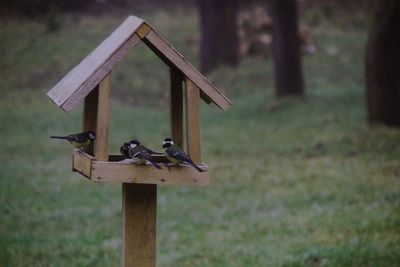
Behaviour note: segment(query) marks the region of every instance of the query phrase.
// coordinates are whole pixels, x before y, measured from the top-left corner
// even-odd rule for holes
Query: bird
[[[133,158],[136,160],[136,164],[145,164],[146,161],[150,162],[154,167],[158,169],[162,169],[161,166],[156,163],[153,159],[151,155],[153,151],[149,149],[143,145],[141,145],[139,141],[135,140],[133,140],[128,143],[124,143],[120,150],[121,150],[121,152],[124,156],[129,155],[129,157]]]
[[[55,139],[61,139],[69,141],[75,148],[84,149],[88,147],[89,147],[90,143],[94,141],[96,138],[96,134],[92,131],[86,131],[88,132],[84,132],[73,134],[72,134],[65,136],[50,136],[50,138]]]
[[[120,153],[121,153],[124,159],[126,159],[130,158],[129,153],[129,143],[123,143],[125,144],[121,145],[120,149]]]
[[[160,152],[156,152],[152,150],[151,149],[144,146],[146,149],[148,153],[158,155],[162,155],[164,154]],[[140,144],[136,139],[134,139],[128,142],[131,144],[135,144],[139,143]]]
[[[165,157],[172,163],[175,164],[179,164],[183,162],[187,163],[198,171],[201,172],[205,172],[193,162],[189,155],[188,155],[183,151],[176,145],[174,143],[172,139],[170,138],[165,138],[162,145],[164,152]]]
[[[120,148],[120,152],[122,155],[124,159],[131,158],[129,155],[129,146],[127,146],[131,143],[136,144],[138,143],[138,141],[134,139],[128,142],[129,143],[124,143]],[[150,155],[163,155],[163,153],[157,152],[154,151],[146,147],[147,151]]]

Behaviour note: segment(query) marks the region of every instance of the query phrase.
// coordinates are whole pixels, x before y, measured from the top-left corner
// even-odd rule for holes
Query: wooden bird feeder
[[[97,136],[96,141],[85,151],[75,150],[73,154],[73,170],[96,182],[118,182],[123,184],[123,266],[156,266],[156,207],[157,185],[161,184],[182,185],[207,185],[209,178],[208,166],[201,161],[200,124],[200,98],[209,104],[214,103],[223,110],[227,109],[232,103],[221,93],[169,43],[144,20],[134,16],[129,16],[118,28],[47,93],[48,97],[58,106],[68,113],[72,110],[84,99],[83,122],[83,131],[94,131]],[[148,165],[137,165],[121,162],[123,156],[117,155],[110,155],[108,146],[111,97],[111,72],[115,65],[125,57],[130,49],[136,46],[140,41],[144,42],[157,56],[169,66],[170,74],[170,119],[171,137],[182,149],[186,141],[187,152],[191,157],[205,172],[199,172],[189,166],[165,166],[160,170]],[[162,155],[155,159],[159,162],[167,161]],[[186,113],[186,124],[184,120],[184,109]],[[184,125],[187,129],[184,137]]]

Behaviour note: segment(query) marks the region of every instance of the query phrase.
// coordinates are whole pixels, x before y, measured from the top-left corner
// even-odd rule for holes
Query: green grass
[[[158,266],[374,266],[397,266],[400,262],[400,184],[400,130],[381,127],[368,128],[366,122],[362,61],[366,33],[360,30],[345,31],[324,23],[312,29],[319,50],[317,54],[304,57],[307,97],[278,100],[274,99],[271,62],[255,58],[244,59],[238,69],[220,68],[208,77],[234,101],[234,106],[225,114],[214,107],[202,106],[202,134],[204,158],[211,168],[211,185],[207,187],[160,187],[158,194]],[[67,115],[45,98],[45,92],[122,21],[122,17],[114,15],[100,18],[85,16],[65,16],[62,30],[49,35],[41,23],[26,21],[6,21],[0,29],[0,48],[4,55],[0,60],[0,89],[3,95],[0,101],[0,151],[0,266],[116,266],[120,265],[121,233],[121,185],[95,184],[70,171],[71,153],[70,145],[49,140],[48,135],[78,131],[80,127],[81,108]],[[132,52],[114,73],[114,95],[111,136],[111,150],[116,153],[121,142],[135,136],[157,149],[162,138],[168,134],[167,89],[167,69],[143,46]],[[185,45],[185,39],[197,36],[197,22],[192,11],[173,14],[162,12],[143,15],[197,66],[198,62],[195,52]]]

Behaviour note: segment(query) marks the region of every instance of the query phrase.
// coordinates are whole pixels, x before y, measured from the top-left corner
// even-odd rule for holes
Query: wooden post
[[[94,131],[96,134],[96,139],[95,144],[92,143],[86,151],[89,155],[95,156],[97,160],[106,161],[108,160],[108,147],[109,125],[110,117],[111,95],[111,73],[109,73],[85,99],[84,103],[83,118],[83,123],[82,125],[83,131]]]
[[[187,76],[185,79],[186,91],[185,98],[186,96],[186,113],[187,115],[186,120],[186,124],[187,152],[191,157],[194,163],[201,164],[201,154],[200,123],[200,91],[197,85],[190,80]]]
[[[170,78],[171,82],[170,95],[170,122],[171,136],[174,141],[180,148],[184,149],[183,126],[183,88],[182,84],[183,80],[183,74],[178,70],[174,68],[170,68]]]
[[[82,127],[83,131],[91,131],[95,132],[96,130],[97,113],[98,101],[98,86],[95,86],[97,87],[88,94],[85,98],[84,102]],[[92,142],[90,146],[87,148],[85,152],[93,156],[94,156],[94,143]]]
[[[96,122],[96,131],[95,154],[95,158],[100,161],[108,161],[108,157],[109,155],[108,151],[109,135],[109,128],[111,109],[111,72],[99,83],[98,102],[98,108]]]
[[[157,185],[151,184],[139,184],[123,183],[123,224],[122,233],[123,237],[122,244],[122,255],[123,267],[156,267],[156,227],[157,193]]]

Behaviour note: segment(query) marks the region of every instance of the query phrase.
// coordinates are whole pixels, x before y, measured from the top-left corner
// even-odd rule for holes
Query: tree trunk
[[[273,53],[275,72],[275,82],[276,94],[278,97],[292,95],[304,95],[304,86],[302,68],[302,60],[300,50],[300,42],[298,32],[298,17],[297,4],[296,0],[271,0],[271,12],[273,20]]]
[[[374,20],[369,33],[365,57],[365,67],[368,113],[368,119],[370,123],[378,123],[391,126],[400,126],[400,1],[396,0],[380,0],[375,2],[374,11]]]
[[[204,72],[208,72],[212,70],[216,67],[221,64],[232,66],[236,66],[239,61],[237,28],[236,21],[238,6],[238,0],[198,0],[200,14],[201,36],[200,48],[201,70]]]

